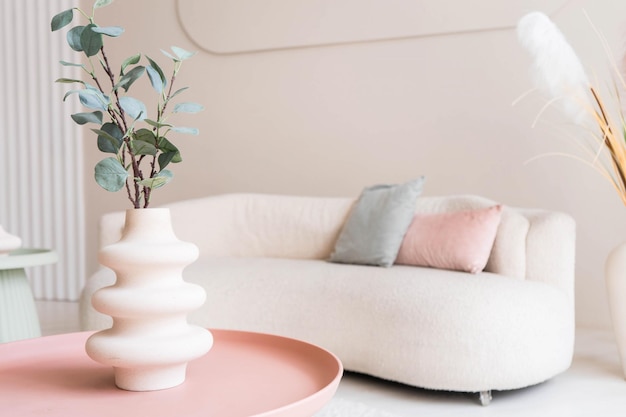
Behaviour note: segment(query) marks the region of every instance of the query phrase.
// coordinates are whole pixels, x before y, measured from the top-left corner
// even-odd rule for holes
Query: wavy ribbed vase
[[[213,338],[209,330],[187,323],[187,314],[201,306],[207,297],[203,287],[183,281],[182,270],[198,258],[198,249],[195,245],[178,240],[172,228],[169,208],[127,210],[123,236],[119,242],[102,248],[99,254],[99,263],[114,270],[117,278],[115,284],[97,291],[92,298],[92,304],[95,309],[114,318],[112,328],[95,333],[86,342],[86,352],[94,360],[114,368],[116,386],[129,391],[150,391],[170,388],[181,384],[185,381],[187,362],[205,355],[213,345]]]
[[[626,281],[626,243],[621,243],[614,248],[607,258],[605,269],[605,275],[609,305],[613,327],[622,367],[623,376],[626,378]]]

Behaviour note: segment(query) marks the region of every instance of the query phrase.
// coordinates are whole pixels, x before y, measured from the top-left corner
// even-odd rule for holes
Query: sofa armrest
[[[572,301],[574,300],[575,256],[576,225],[574,219],[567,214],[540,210],[519,209],[529,219],[530,225],[528,232],[526,246],[526,279],[529,280],[549,283],[565,292]]]

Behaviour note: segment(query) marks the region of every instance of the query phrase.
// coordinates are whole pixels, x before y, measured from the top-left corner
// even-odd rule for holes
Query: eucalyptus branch
[[[161,112],[164,113],[166,109],[172,94],[173,88],[176,78],[177,73],[180,68],[180,65],[176,66],[175,64],[175,68],[174,70],[171,78],[168,92],[165,101],[164,99],[164,104],[162,109]]]
[[[116,26],[101,27],[95,23],[95,10],[110,5],[113,0],[94,0],[91,17],[79,8],[69,9],[55,15],[50,23],[53,32],[71,24],[75,10],[90,23],[84,26],[78,25],[68,31],[66,38],[71,50],[85,54],[91,66],[91,72],[85,65],[62,62],[63,65],[80,66],[93,80],[95,87],[79,80],[61,79],[56,81],[67,83],[82,83],[84,88],[80,90],[70,90],[64,98],[72,94],[78,94],[82,105],[94,111],[73,114],[72,118],[77,124],[95,123],[100,126],[93,130],[98,136],[98,150],[116,156],[105,158],[95,165],[95,181],[105,190],[115,192],[125,188],[129,200],[135,208],[149,207],[153,190],[165,186],[174,176],[166,167],[182,160],[179,150],[166,136],[172,132],[198,134],[197,128],[177,127],[165,122],[169,115],[166,111],[171,100],[187,88],[174,91],[173,86],[183,61],[195,55],[177,47],[171,47],[172,53],[162,51],[173,63],[172,77],[168,81],[159,65],[149,57],[139,53],[124,60],[118,73],[111,64],[104,47],[104,39],[118,37],[124,32],[123,28]],[[129,88],[146,73],[157,95],[156,120],[149,119],[144,102],[129,95]],[[170,113],[195,113],[203,109],[201,105],[193,103],[178,103]],[[110,81],[111,89],[106,89],[98,74],[91,57],[101,55],[99,71],[103,71]],[[143,65],[139,63],[144,57],[149,62]],[[106,114],[108,121],[103,120]]]
[[[120,113],[121,120],[122,124],[119,126],[125,131],[129,130],[128,129],[123,108],[120,104],[119,98],[119,94],[118,89],[115,88],[116,83],[115,82],[115,77],[112,71],[106,54],[103,45],[100,49],[100,52],[103,58],[105,65],[105,71],[108,75],[111,83],[112,88],[116,98],[116,106]],[[119,124],[119,120],[117,123]]]

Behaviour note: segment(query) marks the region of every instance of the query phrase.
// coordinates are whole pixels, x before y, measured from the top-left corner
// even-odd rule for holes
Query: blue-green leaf
[[[97,110],[107,111],[109,102],[109,99],[99,91],[97,90],[87,88],[83,90],[78,91],[78,93],[81,104],[88,108],[92,109]]]
[[[85,65],[83,64],[78,64],[65,61],[59,61],[61,65],[65,66],[76,67],[80,67],[84,69],[86,69]]]
[[[168,97],[168,101],[172,99],[189,88],[190,87],[184,87],[179,89],[173,93]]]
[[[165,153],[160,153],[158,157],[158,161],[160,169],[163,169],[169,165],[175,154],[174,152],[167,152]]]
[[[178,152],[178,148],[174,145],[166,138],[162,136],[158,138],[158,147],[164,152]]]
[[[59,13],[52,18],[51,23],[51,31],[55,31],[60,29],[68,25],[72,21],[73,17],[73,9],[69,9]]]
[[[152,131],[148,129],[143,128],[136,131],[135,132],[133,138],[134,140],[146,142],[156,147],[157,143],[156,137]]]
[[[170,182],[173,178],[173,173],[168,170],[163,170],[158,173],[155,177],[142,180],[136,182],[140,185],[149,188],[154,189],[159,188],[165,185]]]
[[[135,140],[130,141],[132,153],[138,155],[147,155],[154,156],[157,154],[157,150],[155,146],[147,142]]]
[[[166,153],[161,153],[158,158],[158,160],[159,166],[161,170],[165,168],[169,163],[173,161],[174,157],[179,153],[176,152],[164,152]]]
[[[103,152],[117,154],[119,151],[123,143],[123,134],[119,127],[113,123],[109,122],[102,125],[100,129],[92,129],[92,131],[98,134],[97,143],[98,149]]]
[[[122,76],[114,88],[116,90],[122,87],[126,92],[134,82],[143,75],[145,71],[145,67],[141,66],[135,67],[126,74]]]
[[[205,109],[202,105],[195,103],[187,102],[185,103],[181,103],[177,104],[174,108],[173,113],[190,113],[192,114],[197,113]]]
[[[173,127],[173,125],[166,123],[160,123],[156,121],[149,119],[145,119],[144,121],[151,126],[158,128],[165,127]]]
[[[173,60],[177,62],[179,60],[178,58],[173,56],[173,55],[166,51],[161,49],[161,51],[164,55]]]
[[[63,98],[63,101],[65,101],[70,95],[79,93],[79,92],[83,90],[70,90],[66,92]]]
[[[135,155],[149,155],[153,156],[157,154],[158,151],[156,147],[157,142],[154,134],[151,130],[143,128],[136,131],[131,142],[131,148]]]
[[[198,135],[199,134],[199,130],[197,128],[187,127],[173,127],[172,130],[173,131],[180,133],[190,134],[194,135]]]
[[[145,104],[138,100],[128,96],[124,96],[119,99],[120,105],[122,108],[129,116],[135,120],[144,120],[147,116],[147,110]]]
[[[158,142],[159,148],[162,153],[159,155],[158,160],[161,171],[170,163],[177,163],[183,161],[179,151],[176,146],[175,146],[164,137],[160,137]]]
[[[153,67],[149,66],[146,69],[152,86],[157,93],[161,94],[165,86],[158,73]]]
[[[93,27],[91,30],[96,33],[97,33],[111,37],[119,37],[123,32],[124,34],[124,28],[119,26],[111,26],[109,27]]]
[[[93,7],[94,9],[103,7],[107,6],[112,3],[113,0],[97,0],[94,5]]]
[[[171,47],[172,50],[176,55],[180,61],[182,61],[190,58],[196,54],[196,52],[190,52],[178,47],[174,46]]]
[[[88,113],[80,113],[72,114],[71,117],[77,124],[82,125],[89,123],[93,123],[102,124],[103,113],[99,111]]]
[[[125,70],[129,65],[133,65],[137,64],[140,60],[141,56],[141,54],[136,54],[124,60],[121,66],[121,74],[119,75],[124,75]]]
[[[160,94],[167,85],[167,80],[162,70],[158,64],[153,60],[150,57],[146,56],[150,64],[147,68],[148,74],[152,85],[155,90]]]
[[[56,80],[55,81],[55,82],[60,83],[79,83],[84,85],[85,83],[84,81],[75,79],[64,78],[60,78]]]
[[[85,26],[80,36],[80,43],[85,54],[89,57],[96,55],[100,50],[103,45],[102,35],[93,31],[92,28],[98,27],[94,24],[90,24]]]
[[[66,35],[66,39],[70,47],[75,51],[79,52],[84,51],[81,42],[81,36],[84,30],[85,26],[76,26],[68,31]]]
[[[128,178],[128,173],[117,159],[112,157],[109,157],[97,163],[95,167],[95,179],[98,184],[107,191],[114,192],[118,191],[124,187],[126,183],[126,179]]]

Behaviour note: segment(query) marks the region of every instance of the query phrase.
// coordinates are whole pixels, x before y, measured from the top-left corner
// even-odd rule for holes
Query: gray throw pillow
[[[406,183],[395,185],[378,185],[365,188],[353,208],[339,236],[329,262],[374,265],[389,267],[394,263],[404,236],[411,222],[415,212],[417,198],[422,192],[424,176]]]

